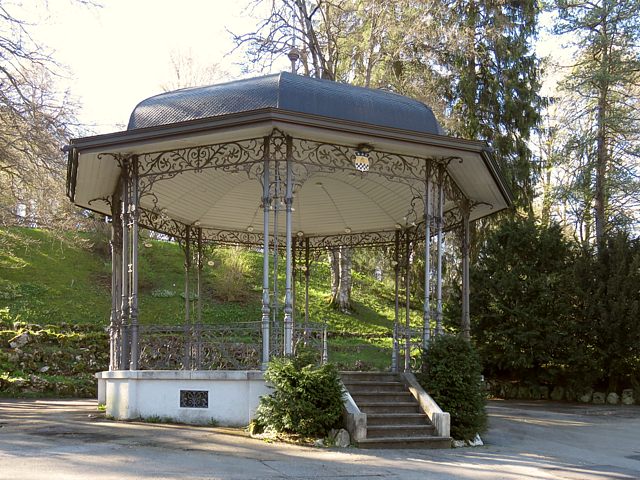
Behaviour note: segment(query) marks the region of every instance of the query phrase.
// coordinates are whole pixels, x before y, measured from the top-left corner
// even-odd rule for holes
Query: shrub
[[[248,279],[250,276],[250,261],[241,249],[230,249],[227,251],[220,252],[222,263],[213,282],[216,297],[223,302],[242,302],[246,300],[250,291]]]
[[[279,433],[295,434],[307,437],[316,436],[325,436],[329,430],[339,426],[342,414],[342,389],[337,369],[331,364],[317,366],[310,362],[312,357],[305,352],[292,357],[284,357],[272,359],[264,376],[274,390],[272,394],[262,397],[251,427],[253,432],[258,433],[269,427]]]
[[[424,369],[423,373],[417,375],[419,381],[425,390],[430,394],[443,410],[451,414],[451,435],[457,439],[470,440],[478,433],[482,433],[486,428],[485,396],[481,384],[481,367],[478,355],[468,342],[459,337],[453,336],[439,336],[434,338],[423,360]]]

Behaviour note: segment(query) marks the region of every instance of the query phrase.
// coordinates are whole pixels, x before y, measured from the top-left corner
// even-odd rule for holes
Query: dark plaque
[[[180,407],[191,408],[208,408],[208,391],[186,390],[180,390]]]

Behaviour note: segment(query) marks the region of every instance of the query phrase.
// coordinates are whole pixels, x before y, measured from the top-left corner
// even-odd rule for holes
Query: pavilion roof
[[[294,160],[300,167],[296,171],[294,230],[319,239],[318,245],[349,241],[344,232],[361,234],[373,244],[389,241],[397,227],[424,220],[424,211],[417,199],[424,190],[426,165],[439,165],[446,169],[447,192],[444,206],[448,229],[459,221],[459,198],[464,197],[472,204],[471,221],[495,213],[511,205],[511,194],[487,143],[445,136],[429,107],[415,100],[387,92],[283,73],[205,87],[178,90],[146,99],[133,109],[127,131],[70,140],[67,193],[77,206],[111,215],[111,197],[116,191],[121,172],[119,159],[135,155],[145,176],[140,206],[146,215],[147,226],[157,228],[159,211],[179,227],[164,232],[179,235],[181,226],[197,225],[208,231],[211,241],[257,243],[258,224],[261,199],[260,179],[255,170],[263,162],[265,140],[281,134],[290,140]],[[372,148],[370,172],[358,172],[353,165],[354,153],[363,143]],[[154,175],[163,180],[153,182]]]

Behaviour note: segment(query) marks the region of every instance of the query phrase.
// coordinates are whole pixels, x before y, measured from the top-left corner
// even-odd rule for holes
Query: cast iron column
[[[291,157],[291,138],[287,136],[286,178],[286,191],[285,195],[286,217],[286,257],[285,286],[284,328],[284,355],[290,355],[293,353],[293,312],[292,289],[292,215],[293,193],[293,177]]]
[[[399,352],[399,286],[400,266],[399,261],[400,239],[400,230],[396,229],[395,233],[394,256],[394,296],[395,300],[393,333],[392,366],[392,372],[398,372]]]
[[[404,231],[406,235],[405,240],[405,254],[406,252],[405,267],[406,276],[405,281],[405,303],[406,301],[405,310],[406,315],[405,320],[405,357],[404,372],[411,372],[410,358],[411,360],[411,336],[410,313],[410,299],[411,277],[411,247],[410,232],[408,228]]]
[[[138,239],[139,233],[138,228],[139,206],[138,160],[138,156],[133,156],[131,166],[132,173],[131,184],[130,212],[131,232],[131,269],[130,302],[131,334],[131,347],[130,370],[138,370],[138,352],[139,348],[138,341],[138,248],[139,244]]]
[[[437,197],[438,204],[437,227],[437,265],[436,302],[436,335],[441,335],[443,332],[442,322],[443,318],[442,293],[442,278],[443,256],[443,231],[444,217],[444,190],[443,186],[444,180],[444,167],[440,165],[437,177],[437,186],[438,190]]]
[[[202,279],[203,259],[202,228],[198,226],[197,231],[197,315],[195,332],[196,352],[196,362],[195,369],[201,369],[201,348],[202,342],[201,338],[202,322]]]
[[[184,337],[183,369],[187,370],[191,369],[191,335],[190,298],[190,282],[191,252],[190,248],[191,242],[191,225],[185,225],[184,254],[184,286],[185,308],[185,317],[183,329]]]
[[[470,301],[469,267],[470,245],[470,227],[469,223],[470,217],[470,206],[468,200],[464,200],[461,206],[463,235],[462,236],[462,312],[461,327],[463,339],[470,340]]]
[[[270,137],[265,137],[264,150],[263,193],[262,201],[263,207],[263,277],[262,300],[262,307],[261,311],[262,315],[262,370],[266,369],[270,358],[270,309],[269,286],[269,229],[270,217],[269,213],[271,201],[270,194],[269,158],[270,144]]]
[[[120,183],[112,196],[111,203],[111,239],[112,269],[112,301],[109,331],[110,337],[110,359],[109,370],[119,370],[122,368],[121,357],[122,346],[121,335],[121,304],[122,290],[121,286],[122,276],[121,270],[122,266],[122,227],[121,222]]]
[[[309,321],[309,293],[310,271],[310,249],[309,238],[305,237],[304,241],[305,251],[305,340],[308,335]]]
[[[130,216],[129,195],[129,160],[124,158],[121,162],[121,206],[122,248],[121,287],[121,306],[120,310],[121,316],[120,324],[121,332],[122,350],[121,365],[124,370],[129,365],[130,341],[130,306],[129,302],[130,296],[130,275],[129,220]]]
[[[423,319],[423,353],[428,350],[430,339],[430,331],[431,309],[430,301],[431,269],[431,240],[432,204],[432,179],[431,162],[427,163],[425,189],[424,215],[425,229],[425,256],[424,261],[425,267]]]

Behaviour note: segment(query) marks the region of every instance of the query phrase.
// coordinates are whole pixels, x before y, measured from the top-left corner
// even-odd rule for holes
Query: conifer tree
[[[559,18],[555,34],[567,34],[577,51],[573,68],[562,84],[563,93],[573,98],[572,107],[565,115],[570,124],[583,126],[580,134],[573,137],[574,147],[568,150],[569,158],[575,160],[574,152],[587,152],[588,160],[583,166],[582,178],[588,180],[586,186],[592,194],[582,196],[594,202],[584,207],[593,210],[595,229],[595,245],[602,245],[608,233],[615,227],[627,228],[638,223],[638,216],[640,184],[638,161],[640,157],[640,14],[640,3],[635,0],[557,0],[553,3]]]

